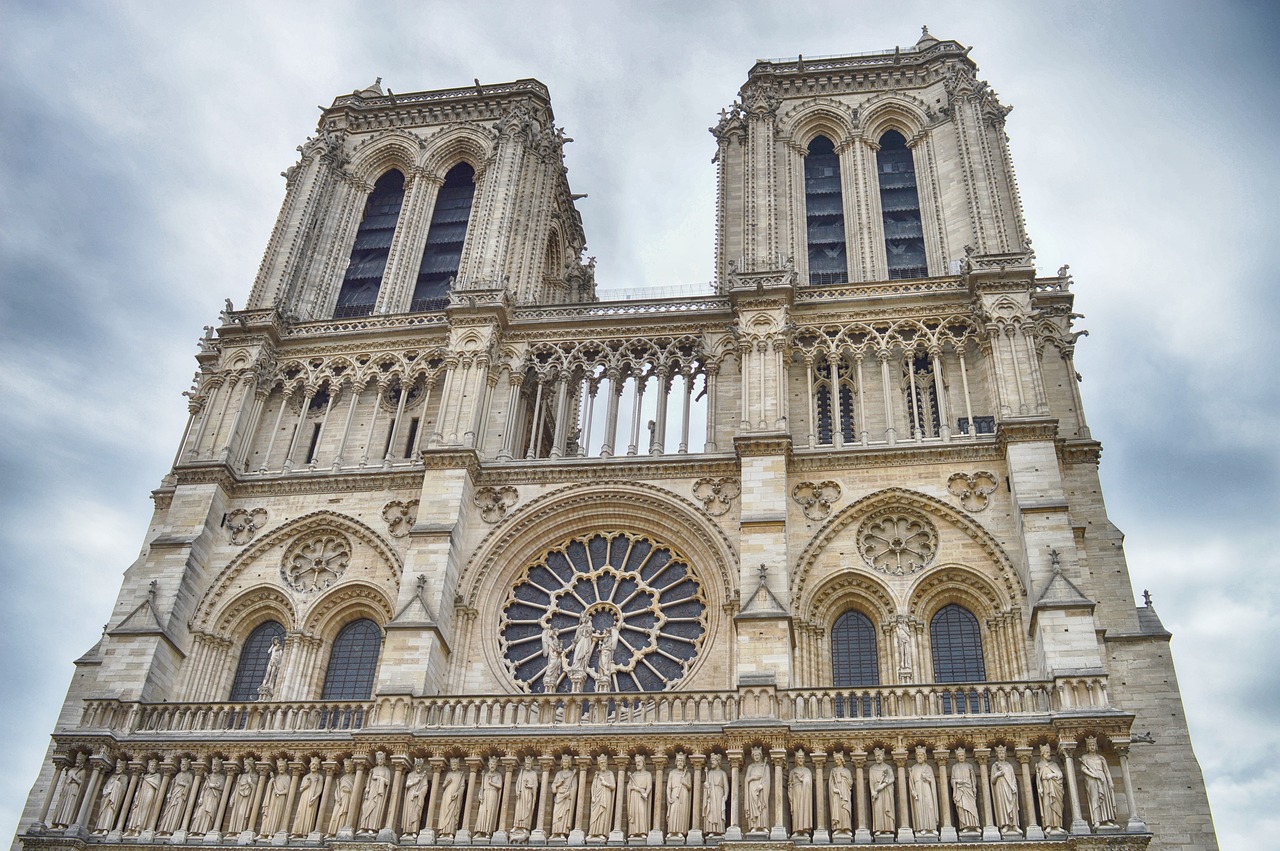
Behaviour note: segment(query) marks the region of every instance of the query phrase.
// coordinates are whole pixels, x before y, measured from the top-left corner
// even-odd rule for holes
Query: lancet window
[[[810,142],[804,164],[809,281],[816,284],[845,283],[848,279],[848,272],[843,203],[839,158],[830,139],[820,135]]]
[[[371,315],[377,299],[404,198],[404,176],[400,171],[392,169],[379,178],[366,202],[363,216],[339,294],[334,316],[338,318]]]
[[[880,685],[876,630],[870,619],[860,611],[851,609],[840,616],[832,627],[830,640],[833,684],[836,688],[871,686]]]
[[[891,129],[881,137],[877,154],[877,167],[889,279],[898,279],[926,277],[927,270],[920,205],[912,152],[901,133]]]
[[[366,618],[351,622],[341,629],[333,642],[321,696],[321,700],[361,700],[371,697],[381,646],[381,630],[373,621]]]
[[[459,163],[448,172],[438,193],[423,253],[410,309],[415,312],[441,309],[446,305],[451,282],[458,273],[475,191],[474,170],[468,163]]]
[[[930,624],[930,636],[934,674],[934,681],[938,683],[969,683],[986,681],[986,672],[980,628],[977,619],[969,610],[958,604],[953,603],[942,607],[933,617]]]
[[[833,364],[823,366],[818,372],[818,377],[815,383],[815,423],[817,444],[828,445],[835,443],[853,443],[856,439],[854,407],[857,392],[852,371],[848,364],[841,360]],[[836,441],[837,432],[841,441]],[[833,397],[833,385],[836,391]]]
[[[229,698],[233,702],[251,701],[258,699],[258,689],[262,684],[267,671],[269,660],[269,652],[273,639],[283,643],[285,636],[284,626],[275,621],[266,621],[255,628],[249,635],[242,646]]]
[[[932,437],[939,436],[942,423],[938,403],[933,366],[927,354],[918,352],[908,353],[903,362],[903,388],[905,395],[907,414],[913,438]]]

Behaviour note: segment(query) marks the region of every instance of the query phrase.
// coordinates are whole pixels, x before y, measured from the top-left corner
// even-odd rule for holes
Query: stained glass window
[[[324,700],[361,700],[371,697],[381,646],[381,629],[370,619],[360,619],[344,626],[333,642],[321,697]]]
[[[935,683],[982,682],[986,679],[984,659],[979,625],[975,616],[967,609],[957,604],[948,604],[938,611],[931,620],[930,633]]]
[[[879,685],[876,629],[868,617],[859,611],[849,610],[837,619],[831,631],[831,647],[833,682],[834,687],[854,687]]]
[[[283,643],[285,636],[284,626],[275,621],[267,621],[256,627],[250,634],[242,646],[229,700],[233,702],[251,701],[257,699],[260,686],[266,673],[269,657],[268,652],[273,639],[278,639]]]

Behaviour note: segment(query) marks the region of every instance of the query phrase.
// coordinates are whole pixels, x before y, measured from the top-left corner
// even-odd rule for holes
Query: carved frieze
[[[792,497],[803,509],[805,515],[808,519],[817,521],[825,519],[830,515],[833,504],[840,499],[842,492],[840,485],[836,482],[828,480],[816,483],[806,481],[796,484],[792,491]]]
[[[700,501],[709,515],[714,516],[721,516],[728,512],[734,499],[740,495],[741,489],[739,479],[731,477],[703,477],[694,482],[692,489],[694,497]]]
[[[419,500],[404,501],[394,500],[385,505],[382,512],[382,517],[388,525],[389,534],[397,538],[406,536],[416,521]]]
[[[268,511],[264,508],[259,507],[250,509],[239,508],[229,512],[226,516],[225,525],[232,543],[239,546],[249,543],[253,538],[258,530],[264,527],[268,519]]]
[[[973,473],[955,473],[948,479],[948,491],[957,498],[963,508],[971,512],[979,512],[985,510],[989,503],[991,494],[997,490],[998,481],[994,473],[984,471]]]

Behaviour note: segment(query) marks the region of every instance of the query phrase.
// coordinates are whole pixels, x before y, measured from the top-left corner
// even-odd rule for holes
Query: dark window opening
[[[404,198],[404,176],[397,170],[391,170],[378,179],[366,203],[334,313],[335,318],[371,315],[377,299],[391,244]]]
[[[995,418],[992,416],[974,416],[974,433],[979,434],[995,434]],[[958,431],[965,434],[969,434],[969,420],[966,416],[957,420]]]
[[[443,309],[447,305],[450,282],[458,272],[475,191],[474,170],[468,163],[460,163],[449,171],[438,193],[424,249],[410,309],[414,312]]]
[[[907,147],[905,138],[899,132],[890,130],[881,137],[877,160],[883,226],[890,279],[901,279],[927,277],[927,271],[920,206],[912,151]]]
[[[390,421],[383,453],[383,457],[387,457],[390,456],[392,447],[392,440],[395,434],[397,421],[395,417],[391,417]]]
[[[969,683],[985,681],[986,675],[980,629],[976,618],[968,609],[956,604],[948,604],[934,615],[930,625],[934,681],[938,683]]]
[[[907,366],[912,372],[905,382],[907,394],[907,412],[913,435],[919,434],[925,437],[936,437],[940,435],[940,413],[938,407],[936,388],[934,384],[935,377],[931,360],[927,354],[915,354],[908,359]]]
[[[309,446],[304,463],[310,464],[314,461],[319,438],[321,431],[321,423],[315,423],[313,429],[313,433],[310,440]]]
[[[818,444],[833,444],[833,439],[831,410],[830,401],[831,397],[829,381],[817,387],[816,395],[817,416],[816,421],[816,436]],[[853,411],[854,405],[854,396],[853,389],[849,384],[841,382],[839,391],[837,412],[840,430],[844,443],[852,443],[855,439],[855,427]],[[838,372],[844,371],[842,366]]]
[[[363,700],[371,697],[381,645],[381,630],[372,620],[361,619],[344,626],[333,642],[321,697],[322,700]]]
[[[413,449],[421,420],[417,417],[413,417],[411,421],[409,428],[404,450],[404,457],[408,458],[412,456]]]
[[[831,634],[833,685],[838,688],[870,686],[879,685],[876,631],[870,620],[859,611],[851,610],[841,615],[834,624]]]
[[[242,646],[229,700],[233,702],[254,701],[258,696],[258,690],[266,673],[269,659],[269,651],[273,639],[278,639],[282,644],[285,637],[285,629],[279,622],[267,621],[256,627],[250,634]]]
[[[843,283],[848,281],[848,271],[839,158],[830,139],[819,135],[809,145],[804,164],[809,283],[820,284]]]

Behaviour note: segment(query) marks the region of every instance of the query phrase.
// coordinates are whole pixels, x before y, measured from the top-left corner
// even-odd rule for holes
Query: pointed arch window
[[[873,686],[880,684],[876,630],[869,618],[861,612],[852,609],[843,613],[836,621],[831,632],[831,646],[833,686],[839,688]]]
[[[379,178],[366,202],[363,217],[357,233],[334,313],[335,318],[370,315],[376,304],[392,241],[404,199],[404,176],[400,171],[392,169]]]
[[[880,137],[877,155],[877,167],[889,279],[919,278],[927,276],[922,220],[912,151],[907,146],[905,138],[897,130],[890,130]]]
[[[931,620],[930,628],[934,681],[938,683],[962,683],[983,682],[986,678],[984,658],[979,624],[976,617],[967,609],[957,604],[948,604],[940,609]]]
[[[344,626],[339,632],[333,643],[321,696],[321,700],[362,700],[371,697],[381,646],[381,630],[371,619],[360,619]]]
[[[442,309],[446,306],[451,282],[458,272],[475,191],[475,172],[471,165],[464,162],[453,167],[447,174],[437,196],[410,308],[413,312]]]
[[[285,628],[277,621],[267,621],[256,627],[249,635],[242,646],[229,698],[233,702],[252,701],[258,699],[258,690],[262,683],[266,673],[269,659],[269,652],[273,639],[278,639],[282,644],[285,637]]]
[[[842,358],[835,367],[837,388],[836,405],[832,406],[832,395],[831,366],[825,363],[816,366],[817,376],[815,387],[816,438],[819,445],[829,445],[834,443],[834,434],[838,433],[845,444],[855,442],[854,408],[856,393],[849,365]]]
[[[831,140],[824,136],[818,136],[809,143],[804,162],[809,283],[820,284],[843,283],[848,281],[848,269],[844,222],[844,211],[839,160]]]

